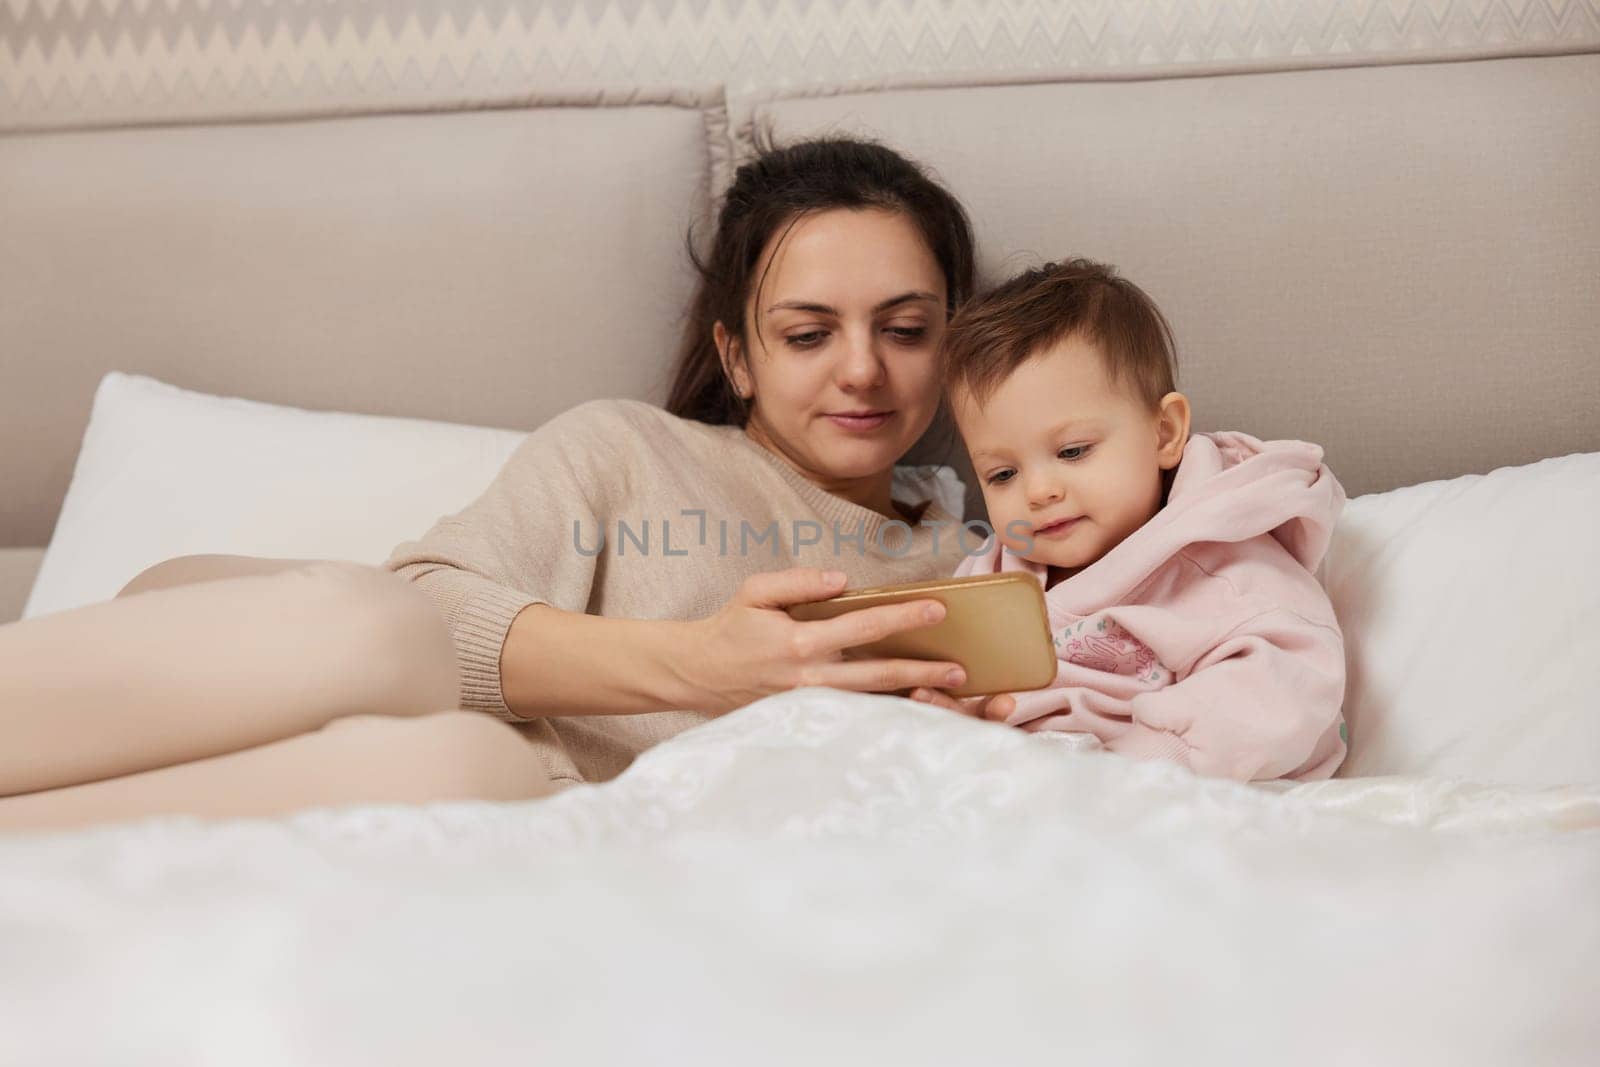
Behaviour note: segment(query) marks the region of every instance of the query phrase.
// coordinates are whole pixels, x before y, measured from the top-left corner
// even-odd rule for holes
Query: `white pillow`
[[[520,432],[402,418],[310,411],[188,391],[147,378],[112,372],[101,381],[70,487],[23,616],[33,617],[111,598],[142,569],[173,556],[210,553],[383,562],[396,544],[421,536],[439,517],[459,511],[484,491],[525,435]],[[953,514],[960,514],[966,488],[951,467],[898,466],[892,474],[897,498],[937,497]]]
[[[458,511],[482,493],[525,435],[520,432],[401,418],[312,411],[190,392],[154,380],[113,372],[100,383],[69,491],[25,610],[25,619],[110,598],[145,567],[176,555],[203,553],[341,559],[380,564],[397,543],[420,536],[441,516]]]
[[[1352,751],[1339,775],[1426,774],[1526,785],[1600,783],[1600,701],[1595,694],[1600,652],[1600,454],[1577,454],[1481,475],[1429,483],[1351,500],[1337,527],[1322,574],[1344,631],[1349,678],[1345,705]]]

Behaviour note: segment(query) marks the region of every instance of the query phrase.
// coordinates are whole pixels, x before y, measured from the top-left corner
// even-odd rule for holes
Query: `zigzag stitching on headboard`
[[[1094,0],[847,0],[838,6],[793,0],[556,0],[0,0],[0,126],[66,124],[107,116],[154,119],[208,109],[256,111],[403,98],[444,103],[467,96],[580,86],[610,89],[723,83],[734,93],[925,76],[1131,69],[1330,57],[1462,52],[1523,46],[1600,47],[1600,0],[1309,0],[1291,5],[1265,0],[1221,0],[1212,4]]]

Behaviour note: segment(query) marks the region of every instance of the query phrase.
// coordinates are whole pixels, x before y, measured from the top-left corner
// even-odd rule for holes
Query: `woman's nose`
[[[885,376],[885,365],[868,338],[847,336],[841,349],[836,374],[839,386],[854,391],[865,391],[881,386]]]

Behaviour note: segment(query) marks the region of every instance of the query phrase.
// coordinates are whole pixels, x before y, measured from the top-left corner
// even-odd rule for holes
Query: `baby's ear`
[[[1190,435],[1191,411],[1187,398],[1181,393],[1174,391],[1165,395],[1159,402],[1157,419],[1158,439],[1158,465],[1165,470],[1170,470],[1178,466]]]

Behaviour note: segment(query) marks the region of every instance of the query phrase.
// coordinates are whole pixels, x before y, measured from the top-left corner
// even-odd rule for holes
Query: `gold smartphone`
[[[923,599],[940,600],[946,607],[946,617],[935,625],[899,633],[850,650],[851,658],[902,658],[957,662],[968,672],[965,685],[947,690],[958,697],[1040,689],[1053,682],[1057,665],[1041,584],[1031,575],[1014,572],[930,580],[848,591],[827,600],[791,605],[786,611],[799,622],[829,619],[863,608]]]

